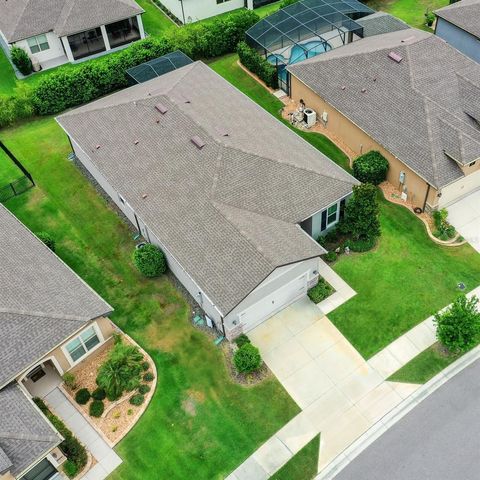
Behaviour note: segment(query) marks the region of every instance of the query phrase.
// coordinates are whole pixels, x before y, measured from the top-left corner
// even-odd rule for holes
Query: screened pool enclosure
[[[289,64],[293,64],[353,41],[363,37],[363,27],[354,21],[375,12],[357,0],[302,0],[280,10],[258,22],[246,32],[246,42],[255,49],[277,68],[280,88],[289,94],[289,76],[286,69]]]

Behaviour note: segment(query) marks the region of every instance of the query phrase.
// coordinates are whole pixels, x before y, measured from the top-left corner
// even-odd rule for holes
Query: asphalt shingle
[[[480,39],[480,0],[463,0],[434,11],[437,16],[446,20]]]

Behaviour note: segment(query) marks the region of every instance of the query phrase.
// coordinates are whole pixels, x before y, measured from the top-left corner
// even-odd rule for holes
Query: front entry
[[[34,397],[43,398],[55,388],[63,382],[60,374],[51,360],[46,360],[29,371],[22,381],[23,384],[30,394]]]

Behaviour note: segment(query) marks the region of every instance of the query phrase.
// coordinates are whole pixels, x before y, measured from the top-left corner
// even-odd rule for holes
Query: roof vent
[[[345,90],[346,88],[346,87],[344,84],[341,88],[341,90]]]
[[[224,129],[220,127],[221,128],[217,128],[217,131],[220,136],[225,137],[229,136],[229,132]]]
[[[155,105],[155,109],[161,113],[163,116],[168,110],[168,108],[164,105],[160,103],[159,103]]]
[[[361,92],[364,93],[366,93],[367,89],[366,91],[366,88],[362,88]]]
[[[101,147],[98,143],[95,148],[98,150],[99,148],[100,150],[100,146]]]
[[[148,195],[149,194],[146,193],[142,194],[142,199],[146,199]]]
[[[137,140],[135,140],[134,143],[136,145],[138,145],[139,141]]]
[[[397,63],[400,63],[402,61],[403,57],[400,55],[392,51],[388,54],[388,57]]]
[[[195,136],[191,138],[191,142],[199,149],[201,149],[205,146],[205,142],[198,136]]]
[[[408,42],[414,40],[415,38],[415,36],[410,36],[406,38],[401,40],[402,43]]]

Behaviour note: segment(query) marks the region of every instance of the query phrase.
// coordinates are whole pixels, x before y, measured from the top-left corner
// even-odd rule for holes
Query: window
[[[216,3],[219,4],[225,3],[231,0],[216,0]]]
[[[47,50],[50,48],[48,42],[47,38],[45,34],[41,34],[27,39],[27,42],[31,52],[33,54],[37,53],[41,51]]]
[[[327,211],[327,224],[328,226],[337,221],[337,214],[338,204],[333,204],[335,205],[330,206]]]
[[[473,167],[476,163],[476,161],[474,161],[470,163],[469,166],[469,167]]]
[[[105,26],[110,46],[112,48],[127,44],[140,39],[140,33],[137,18],[132,16],[131,18],[119,21]]]
[[[81,358],[90,350],[100,343],[100,339],[98,337],[94,327],[92,326],[83,332],[76,338],[66,345],[66,349],[74,362],[78,361]]]

